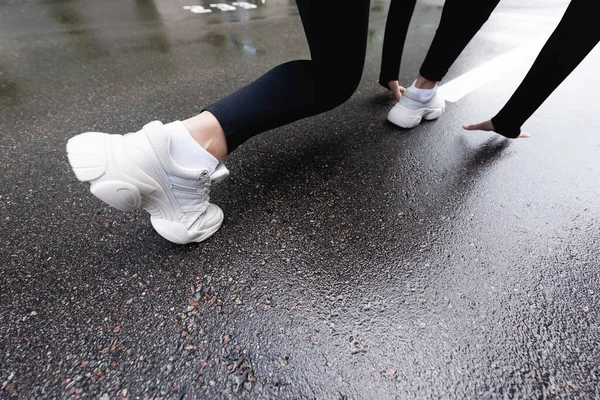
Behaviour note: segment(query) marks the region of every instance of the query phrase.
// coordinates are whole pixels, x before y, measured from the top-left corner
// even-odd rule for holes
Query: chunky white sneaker
[[[430,97],[425,97],[413,85],[405,91],[401,99],[390,111],[387,118],[392,123],[403,128],[412,128],[420,124],[422,119],[429,120],[433,120],[439,118],[445,109],[445,101],[437,92],[437,90],[432,90]]]
[[[82,181],[91,183],[91,192],[97,197],[112,206],[124,211],[130,211],[143,208],[151,214],[151,222],[156,231],[167,240],[180,244],[204,241],[214,234],[221,226],[223,219],[223,212],[219,207],[209,202],[210,185],[224,180],[230,174],[221,162],[211,176],[207,169],[192,170],[180,167],[172,160],[169,150],[170,138],[169,133],[161,122],[155,121],[144,126],[141,131],[122,136],[96,132],[83,133],[70,139],[67,144],[68,159],[77,178]]]

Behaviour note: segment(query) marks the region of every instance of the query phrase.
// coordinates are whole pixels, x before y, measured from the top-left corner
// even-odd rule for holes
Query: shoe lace
[[[202,189],[199,191],[199,195],[201,200],[201,210],[199,214],[199,218],[205,212],[208,207],[210,198],[210,192],[211,184],[210,180],[207,180],[203,185]]]
[[[210,180],[206,180],[208,181],[204,182],[202,188],[197,190],[198,199],[200,203],[198,209],[194,214],[195,217],[190,221],[189,219],[186,227],[189,229],[193,229],[198,226],[201,222],[203,216],[208,208],[209,204],[210,195],[210,189],[211,185]]]

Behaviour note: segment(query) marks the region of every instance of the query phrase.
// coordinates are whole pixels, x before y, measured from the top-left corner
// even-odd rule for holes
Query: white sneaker
[[[416,88],[413,86],[409,87],[404,93],[401,99],[390,111],[387,118],[391,123],[403,128],[412,128],[420,124],[422,119],[429,120],[433,120],[439,118],[445,109],[445,101],[437,92],[437,86],[435,90],[431,90],[430,96],[424,96],[420,90]]]
[[[142,130],[125,136],[94,132],[83,133],[70,139],[67,144],[68,159],[76,176],[80,181],[91,182],[91,192],[97,197],[112,206],[124,211],[130,211],[143,208],[151,214],[151,222],[156,231],[167,240],[180,244],[204,241],[214,234],[221,226],[223,219],[223,212],[219,207],[209,202],[210,185],[224,180],[230,174],[221,162],[211,176],[207,169],[194,170],[182,168],[172,160],[169,150],[170,136],[164,125],[157,120],[144,126]]]

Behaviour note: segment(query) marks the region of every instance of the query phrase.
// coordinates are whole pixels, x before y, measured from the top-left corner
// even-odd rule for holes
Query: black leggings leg
[[[598,25],[600,14],[600,0],[572,0],[559,24],[544,46],[525,78],[508,102],[492,120],[496,132],[510,138],[519,137],[521,126],[580,63],[600,41],[600,29]]]
[[[403,50],[405,44],[407,33],[411,18],[414,12],[416,0],[392,0],[390,6],[386,22],[383,47],[381,67],[379,79],[379,84],[389,90],[388,82],[398,80]]]
[[[487,20],[500,0],[480,0],[476,1],[454,0],[446,0],[439,25],[434,38],[420,72],[422,76],[430,80],[441,81],[450,67],[476,33]],[[398,79],[402,53],[411,17],[414,11],[416,0],[392,0],[386,22],[381,68],[379,82],[383,87],[388,88],[388,82]]]
[[[420,75],[427,79],[435,81],[441,81],[450,67],[466,46],[487,20],[499,2],[499,0],[479,0],[475,1],[455,0],[447,0],[444,6],[440,22],[435,36],[420,70]]]
[[[342,0],[296,0],[310,49],[311,60],[298,60],[279,65],[252,83],[221,100],[205,108],[217,118],[225,133],[229,152],[254,135],[294,121],[330,110],[346,101],[354,92],[359,84],[363,69],[366,52],[370,0],[353,1],[351,5]]]

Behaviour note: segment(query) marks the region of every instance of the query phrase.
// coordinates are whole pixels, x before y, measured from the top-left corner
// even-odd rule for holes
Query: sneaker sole
[[[387,117],[388,121],[402,128],[410,129],[415,127],[421,123],[422,119],[428,120],[433,120],[437,119],[441,116],[444,111],[444,108],[434,108],[432,109],[422,109],[418,110],[418,113],[411,114],[407,113],[394,113],[390,112]]]
[[[91,183],[90,191],[93,195],[111,206],[124,211],[132,211],[143,208],[151,214],[151,222],[156,231],[164,238],[174,243],[183,244],[194,242],[202,242],[214,234],[220,227],[223,221],[223,214],[221,210],[220,221],[216,224],[203,230],[189,231],[183,224],[178,221],[171,206],[168,196],[160,185],[131,161],[129,156],[126,152],[122,136],[95,132],[88,132],[76,136],[70,139],[67,144],[67,153],[69,162],[78,180]]]
[[[176,221],[170,221],[166,219],[156,218],[151,218],[151,222],[153,227],[161,236],[170,241],[177,244],[187,244],[193,242],[199,243],[209,238],[218,231],[222,224],[223,220],[223,214],[221,210],[220,220],[218,223],[204,230],[190,232],[184,225]]]

